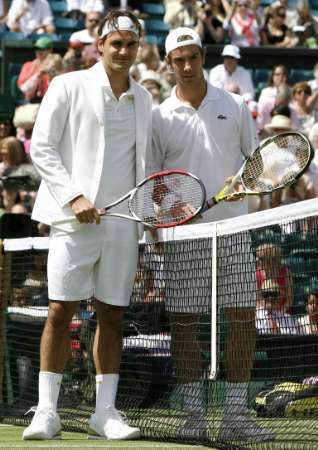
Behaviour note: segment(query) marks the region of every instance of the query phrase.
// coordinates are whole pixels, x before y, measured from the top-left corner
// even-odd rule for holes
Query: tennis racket
[[[207,200],[202,212],[207,210],[222,201],[231,199],[240,198],[250,195],[258,195],[267,194],[287,186],[295,182],[307,169],[313,157],[313,150],[309,141],[304,135],[298,132],[285,132],[267,139],[262,145],[255,149],[245,162],[239,171],[233,178],[229,184],[226,184],[220,192]],[[241,192],[236,189],[239,184],[241,188]]]
[[[132,190],[114,202],[98,210],[100,216],[124,218],[138,222],[152,228],[168,228],[187,223],[200,213],[205,203],[206,197],[205,189],[201,180],[193,174],[183,170],[167,170],[150,175],[142,181]],[[113,212],[109,212],[116,206],[127,200],[128,202],[128,209],[131,215]],[[76,216],[64,220],[53,222],[55,226],[61,225],[67,223],[77,222]]]

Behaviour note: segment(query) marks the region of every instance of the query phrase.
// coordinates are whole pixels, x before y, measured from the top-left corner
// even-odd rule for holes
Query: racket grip
[[[211,198],[205,202],[205,203],[201,211],[201,213],[203,213],[205,212],[217,204],[218,202],[215,197],[213,197]]]

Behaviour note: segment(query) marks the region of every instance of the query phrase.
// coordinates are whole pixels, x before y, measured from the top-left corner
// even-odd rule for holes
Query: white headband
[[[135,34],[139,37],[139,30],[130,18],[126,16],[119,16],[117,19],[117,28],[109,23],[110,22],[106,22],[103,28],[100,38],[103,38],[112,32],[123,31],[129,31]]]

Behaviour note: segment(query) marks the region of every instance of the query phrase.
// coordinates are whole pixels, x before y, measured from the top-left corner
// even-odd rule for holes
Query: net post
[[[7,372],[7,363],[8,365],[7,356],[6,331],[6,316],[8,299],[10,294],[11,288],[11,255],[5,253],[3,240],[0,240],[0,405],[4,404],[3,391],[6,376]],[[11,395],[9,383],[7,386],[7,399],[9,404]]]
[[[217,222],[212,222],[212,259],[211,274],[212,272],[211,281],[211,361],[209,379],[215,380],[217,376]]]

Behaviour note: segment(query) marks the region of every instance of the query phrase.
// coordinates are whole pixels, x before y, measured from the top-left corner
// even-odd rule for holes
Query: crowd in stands
[[[312,67],[312,78],[292,83],[288,69],[282,64],[275,65],[268,74],[268,83],[260,89],[255,84],[250,70],[244,68],[244,59],[241,55],[240,47],[268,45],[280,47],[318,47],[318,22],[306,0],[300,0],[295,9],[288,5],[288,0],[275,0],[265,8],[258,0],[208,0],[203,1],[187,0],[167,0],[163,3],[165,12],[162,19],[171,29],[180,26],[194,27],[200,35],[205,44],[221,44],[223,63],[205,69],[205,76],[213,85],[243,97],[255,122],[261,141],[282,131],[301,131],[308,136],[315,150],[318,150],[318,63]],[[102,17],[109,8],[126,6],[138,14],[144,31],[135,65],[131,69],[131,76],[138,81],[152,94],[154,106],[159,104],[169,96],[174,84],[174,77],[161,54],[158,45],[150,41],[146,31],[148,16],[142,1],[67,0],[64,16],[83,21],[83,28],[70,33],[67,49],[63,55],[53,52],[56,33],[53,14],[48,0],[0,0],[0,30],[22,32],[25,37],[36,32],[38,36],[34,44],[34,59],[23,64],[17,79],[17,85],[23,94],[24,99],[13,114],[0,113],[0,177],[16,174],[19,168],[24,168],[36,184],[37,179],[29,157],[30,140],[32,135],[32,121],[22,120],[20,116],[33,114],[35,119],[37,109],[53,77],[66,72],[89,68],[99,60],[97,45],[97,28]],[[276,302],[276,311],[286,315],[292,305],[292,278],[287,268],[279,265],[273,268],[273,258],[280,259],[279,250],[265,247],[257,249],[258,264],[257,277],[260,310],[269,303]],[[308,171],[291,187],[285,189],[274,195],[251,199],[250,206],[251,212],[318,197],[318,152]],[[19,189],[3,189],[0,204],[0,213],[31,213],[36,191],[29,192]],[[308,318],[317,308],[317,292],[308,296]],[[318,324],[303,318],[302,329],[311,329],[318,333]],[[47,235],[48,229],[40,224],[38,230],[40,235]],[[264,321],[271,322],[270,316],[258,318],[264,329]],[[290,323],[290,316],[278,317],[281,322]],[[286,286],[282,288],[283,279]],[[271,297],[265,291],[270,291]]]

